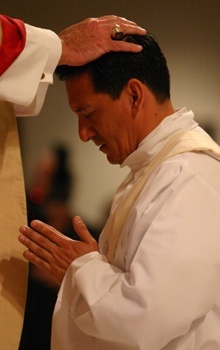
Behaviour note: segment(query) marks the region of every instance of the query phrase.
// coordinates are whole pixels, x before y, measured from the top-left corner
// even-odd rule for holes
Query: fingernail
[[[27,228],[25,227],[27,226],[21,226],[19,229],[19,230],[21,233],[25,233]]]
[[[21,234],[18,238],[20,242],[24,242],[26,237],[22,235]]]
[[[80,216],[75,216],[74,220],[76,221],[74,222],[81,223],[82,221],[82,220]]]
[[[33,228],[36,227],[37,223],[36,221],[32,221],[31,224],[32,229]]]

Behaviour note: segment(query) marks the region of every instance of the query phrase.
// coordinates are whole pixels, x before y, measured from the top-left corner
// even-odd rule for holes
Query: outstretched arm
[[[79,66],[97,58],[103,54],[110,51],[128,51],[139,52],[142,48],[135,44],[112,40],[111,36],[112,30],[115,24],[119,24],[125,34],[145,34],[146,30],[142,29],[133,22],[113,15],[87,19],[79,23],[73,25],[63,31],[58,35],[49,30],[38,28],[24,23],[20,20],[16,20],[6,16],[0,15],[1,30],[2,34],[0,49],[0,59],[1,63],[0,72],[1,77],[0,82],[0,98],[14,104],[16,115],[37,115],[40,111],[43,104],[48,86],[53,82],[53,74],[55,69],[58,64],[62,64]]]
[[[36,220],[32,221],[31,227],[21,226],[20,229],[21,234],[19,237],[19,241],[29,249],[24,252],[24,257],[29,261],[39,267],[49,272],[54,279],[59,283],[61,283],[68,267],[72,261],[81,256],[94,251],[98,251],[98,245],[95,239],[90,234],[85,225],[79,216],[75,216],[73,219],[73,226],[81,241],[77,241],[70,239],[52,227],[40,221]]]

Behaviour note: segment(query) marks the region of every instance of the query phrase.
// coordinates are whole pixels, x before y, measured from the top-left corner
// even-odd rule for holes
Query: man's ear
[[[136,114],[143,105],[144,94],[143,91],[144,84],[139,80],[135,78],[133,78],[129,80],[127,84],[127,90],[129,95],[131,106]]]

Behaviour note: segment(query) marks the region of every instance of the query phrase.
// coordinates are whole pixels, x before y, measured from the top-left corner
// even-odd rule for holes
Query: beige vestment
[[[6,102],[0,100],[0,197],[0,279],[0,348],[6,350],[17,350],[18,348],[22,329],[25,301],[28,265],[22,255],[24,248],[18,241],[18,227],[27,222],[26,215],[26,207],[23,175],[16,118],[13,107],[10,103]]]
[[[27,221],[23,173],[20,152],[19,141],[15,114],[18,116],[27,116],[36,115],[40,112],[48,86],[53,83],[53,73],[61,55],[62,46],[59,37],[54,33],[49,30],[42,29],[25,24],[26,36],[25,48],[7,70],[0,77],[0,95],[2,100],[11,102],[11,103],[0,101],[0,200],[0,254],[1,258],[0,263],[0,350],[17,350],[19,346],[19,342],[22,330],[24,309],[26,292],[27,270],[28,265],[23,256],[24,247],[18,242],[19,226],[25,225]],[[2,33],[0,30],[0,44]]]

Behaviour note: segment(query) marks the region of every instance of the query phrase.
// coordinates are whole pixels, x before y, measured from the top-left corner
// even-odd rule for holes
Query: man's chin
[[[113,158],[109,155],[108,154],[106,155],[109,163],[113,165],[120,164],[122,163],[117,159],[117,160]]]

